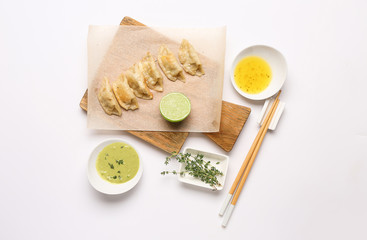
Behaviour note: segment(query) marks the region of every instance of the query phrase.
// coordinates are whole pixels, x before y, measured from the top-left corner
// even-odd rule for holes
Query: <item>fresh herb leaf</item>
[[[114,169],[114,165],[110,163],[107,164],[109,165],[111,169]]]
[[[221,186],[217,177],[223,175],[223,173],[217,169],[213,166],[212,166],[210,161],[204,161],[204,154],[198,154],[195,156],[193,156],[189,153],[179,153],[173,152],[170,157],[166,157],[165,164],[166,166],[173,159],[174,159],[181,163],[185,165],[185,170],[180,172],[174,170],[170,172],[168,171],[162,171],[160,175],[166,175],[170,173],[174,175],[180,174],[180,176],[184,176],[186,173],[196,178],[197,178],[213,187],[213,190],[217,190],[217,186]],[[219,162],[215,163],[219,165]]]
[[[121,160],[116,160],[116,162],[119,166],[120,165],[122,164],[123,166],[124,162],[121,158]]]

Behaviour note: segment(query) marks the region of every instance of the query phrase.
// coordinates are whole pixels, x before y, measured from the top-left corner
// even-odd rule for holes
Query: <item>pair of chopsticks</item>
[[[279,97],[281,89],[276,96],[275,100],[272,105],[270,110],[267,115],[248,153],[245,159],[229,192],[224,202],[219,214],[220,216],[224,215],[222,226],[226,227],[230,217],[231,217],[232,213],[237,202],[239,196],[256,157],[269,126],[272,119],[279,103]]]

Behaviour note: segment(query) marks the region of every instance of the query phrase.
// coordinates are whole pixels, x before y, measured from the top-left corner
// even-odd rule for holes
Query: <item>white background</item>
[[[1,159],[0,190],[0,239],[244,239],[367,239],[366,225],[367,217],[367,113],[365,93],[367,88],[367,1],[223,1],[217,3],[210,1],[103,1],[0,1],[0,94],[1,108],[0,153]],[[79,102],[87,86],[87,67],[86,44],[88,24],[117,25],[124,16],[130,16],[148,25],[163,26],[227,26],[227,45],[223,99],[235,103],[250,107],[252,112],[233,150],[228,154],[230,162],[226,184],[221,192],[203,191],[180,183],[172,176],[160,176],[167,154],[137,138],[121,131],[94,131],[86,128],[86,113],[79,108]],[[267,134],[227,228],[222,228],[218,211],[258,130],[256,119],[263,103],[246,100],[235,92],[229,80],[229,65],[240,49],[257,44],[265,44],[275,47],[284,54],[288,62],[289,72],[281,97],[287,106],[276,131]],[[120,137],[132,143],[139,150],[144,166],[143,176],[136,188],[121,196],[108,196],[98,193],[89,185],[86,173],[88,155],[98,143],[110,137]],[[184,146],[227,154],[202,134],[190,134]]]

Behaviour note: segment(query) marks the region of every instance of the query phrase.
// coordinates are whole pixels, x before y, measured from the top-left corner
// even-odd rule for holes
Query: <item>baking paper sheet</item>
[[[226,27],[192,29],[164,28],[156,28],[137,26],[89,26],[88,39],[88,127],[95,129],[161,131],[198,132],[218,132],[220,123],[222,98],[226,33]],[[194,47],[199,54],[205,73],[202,77],[192,76],[185,72],[186,82],[184,83],[178,80],[174,82],[168,80],[162,72],[163,78],[164,92],[158,92],[151,90],[153,94],[153,100],[145,100],[138,98],[139,109],[132,111],[122,110],[122,116],[107,115],[103,110],[98,100],[97,95],[101,82],[105,76],[109,78],[111,83],[116,80],[120,74],[139,61],[150,51],[153,57],[157,60],[159,45],[166,44],[177,57],[180,43],[183,38],[187,39]],[[160,98],[171,92],[180,92],[184,94],[190,99],[192,108],[189,116],[183,121],[179,123],[169,123],[160,115],[159,106]]]

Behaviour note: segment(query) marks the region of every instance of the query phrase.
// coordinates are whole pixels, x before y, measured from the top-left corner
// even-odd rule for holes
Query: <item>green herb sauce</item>
[[[139,158],[137,153],[134,148],[127,144],[122,142],[117,142],[107,145],[99,154],[96,163],[96,168],[101,178],[111,183],[117,184],[124,183],[130,180],[135,176],[138,171],[139,167]]]

